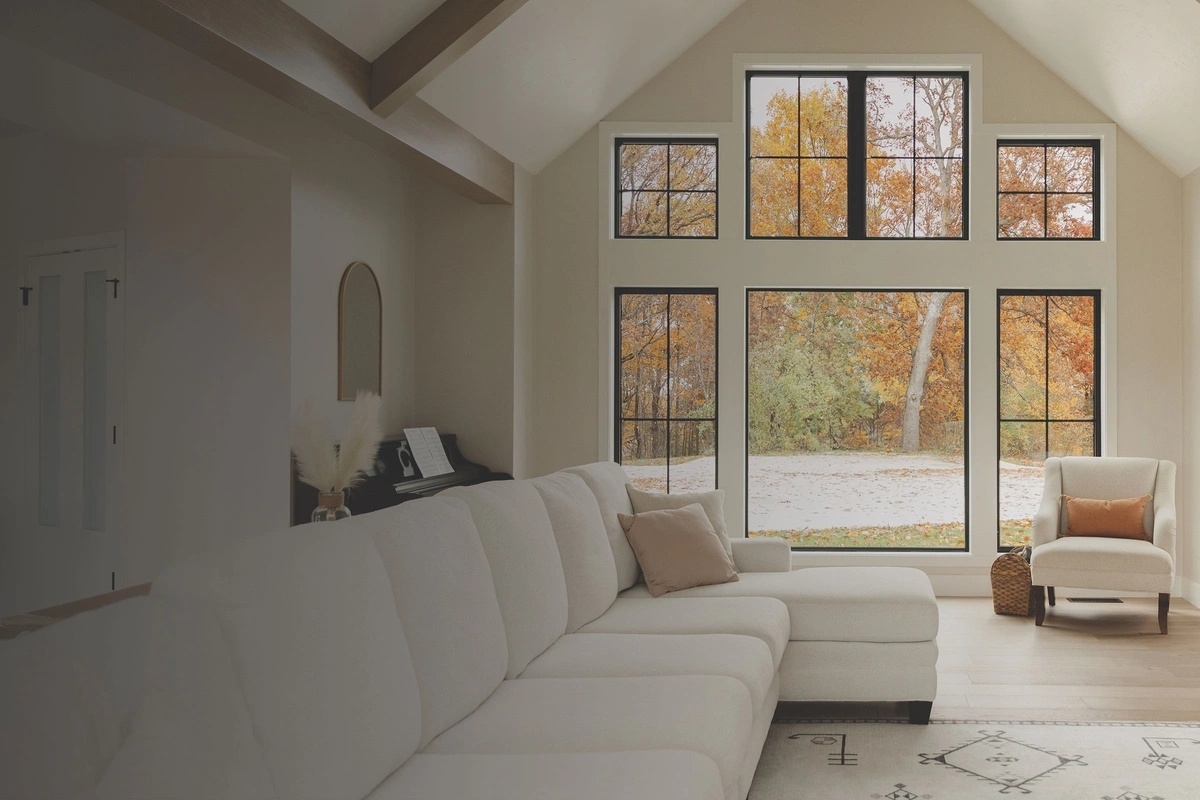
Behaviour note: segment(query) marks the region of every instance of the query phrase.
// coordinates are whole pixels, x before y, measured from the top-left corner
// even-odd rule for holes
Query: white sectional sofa
[[[339,522],[283,530],[178,563],[155,579],[151,596],[92,612],[0,646],[0,712],[37,735],[0,737],[0,797],[345,798],[468,800],[472,798],[649,798],[690,800],[745,799],[778,699],[909,701],[919,722],[936,694],[936,603],[924,574],[906,569],[816,569],[791,572],[789,547],[779,540],[734,540],[739,581],[651,598],[637,581],[637,564],[615,517],[632,511],[620,466],[602,462],[533,480],[482,484]],[[40,748],[59,741],[53,758]],[[78,752],[63,756],[61,741]]]

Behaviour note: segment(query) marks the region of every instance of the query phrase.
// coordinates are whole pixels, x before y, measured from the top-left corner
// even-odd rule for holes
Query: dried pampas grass
[[[292,425],[292,440],[299,480],[323,493],[336,493],[355,486],[365,478],[364,473],[372,467],[383,433],[381,417],[381,397],[369,392],[359,392],[352,413],[350,426],[339,447],[335,442],[332,431],[326,421],[315,417],[310,404],[304,403]]]

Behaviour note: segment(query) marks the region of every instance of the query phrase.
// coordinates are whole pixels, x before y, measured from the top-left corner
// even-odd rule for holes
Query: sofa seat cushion
[[[1065,537],[1034,548],[1031,563],[1033,582],[1037,585],[1136,591],[1169,592],[1173,583],[1172,560],[1167,552],[1149,542],[1129,539]]]
[[[718,766],[725,796],[735,796],[741,767],[748,746],[753,714],[749,692],[739,680],[723,676],[679,676],[671,677],[625,678],[528,679],[506,680],[480,708],[433,740],[424,753],[535,754],[640,750],[689,750],[709,756]]]
[[[789,625],[788,609],[781,601],[772,597],[688,597],[650,598],[643,585],[628,591],[618,598],[604,615],[580,629],[580,633],[665,634],[737,634],[760,638],[770,648],[773,666],[777,668],[788,641]]]
[[[762,707],[775,674],[771,652],[765,643],[756,637],[724,634],[677,635],[673,634],[566,634],[527,667],[520,678],[564,678],[641,677],[689,675],[724,675],[741,681],[749,690],[754,710]]]
[[[457,800],[561,800],[567,796],[576,800],[610,800],[618,797],[633,800],[721,800],[723,794],[720,773],[711,758],[696,752],[673,750],[507,755],[469,754],[417,754],[369,795],[367,800],[430,800],[434,798],[453,798]]]
[[[830,567],[805,569],[788,572],[741,573],[740,582],[692,588],[674,593],[662,602],[671,602],[678,598],[754,596],[776,598],[786,603],[790,617],[790,639],[796,641],[843,641],[898,642],[926,641],[937,638],[938,612],[935,596],[927,576],[919,570],[908,568],[878,567]],[[622,597],[650,596],[641,585],[624,592]]]

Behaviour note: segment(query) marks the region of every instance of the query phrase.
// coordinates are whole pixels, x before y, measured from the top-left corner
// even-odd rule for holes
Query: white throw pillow
[[[708,518],[725,551],[732,556],[732,548],[723,514],[724,490],[719,489],[705,492],[668,494],[642,491],[628,483],[626,486],[635,515],[650,511],[679,509],[692,504],[699,504]]]

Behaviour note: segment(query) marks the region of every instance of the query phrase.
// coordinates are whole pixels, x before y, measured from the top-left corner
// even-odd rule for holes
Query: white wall
[[[151,159],[130,162],[126,276],[126,381],[124,458],[124,548],[119,580],[123,585],[152,579],[162,566],[181,556],[287,524],[290,372],[290,178],[288,164],[279,160]]]
[[[1195,170],[1183,180],[1183,292],[1184,314],[1183,345],[1184,415],[1183,436],[1184,458],[1180,476],[1179,497],[1188,509],[1200,509],[1200,370],[1197,365],[1200,354],[1200,170]],[[1183,528],[1180,540],[1181,553],[1179,558],[1185,578],[1184,595],[1194,604],[1200,604],[1200,543],[1193,529]]]
[[[124,158],[58,142],[38,134],[28,134],[0,141],[0,282],[7,290],[24,284],[24,247],[34,242],[124,230],[126,221],[126,170]],[[21,534],[15,513],[0,514],[0,614],[29,610],[72,598],[75,579],[75,558],[63,553],[55,540]],[[18,291],[5,296],[0,317],[0,373],[8,377],[0,383],[0,507],[13,511],[24,507],[25,413],[20,404],[23,351],[22,325],[25,319]]]
[[[159,459],[156,470],[136,466],[160,495],[137,507],[127,568],[117,574],[118,586],[147,578],[174,555],[203,547],[258,526],[285,524],[290,509],[286,428],[293,409],[307,399],[341,431],[352,404],[336,400],[338,286],[344,268],[355,259],[370,263],[380,282],[383,305],[383,385],[385,428],[393,433],[414,422],[415,183],[407,168],[89,2],[65,1],[46,6],[43,20],[27,14],[26,27],[0,36],[0,60],[19,68],[0,72],[0,113],[31,128],[45,128],[74,141],[63,145],[39,135],[0,141],[0,246],[125,228],[144,239],[127,241],[131,268],[164,258],[174,242],[197,235],[189,272],[126,276],[159,294],[203,283],[212,291],[201,319],[184,315],[194,339],[180,342],[167,318],[141,317],[131,296],[126,319],[143,329],[127,337],[130,364],[160,355],[151,351],[162,339],[179,346],[233,346],[218,372],[188,374],[185,362],[145,362],[150,373],[170,379],[160,402],[185,441],[170,450],[155,449],[162,436],[128,442],[127,451]],[[77,597],[68,585],[51,591],[47,563],[8,555],[9,530],[0,527],[0,614]],[[229,482],[228,443],[220,434],[197,459],[188,450],[193,432],[213,429],[213,415],[172,413],[175,402],[222,404],[238,399],[239,410],[226,426],[251,454]],[[254,160],[194,162],[195,172],[161,165],[134,173],[140,186],[128,186],[126,160],[146,155],[255,156]],[[5,314],[0,322],[0,369],[19,355],[14,317]],[[0,457],[0,492],[12,492],[22,466],[8,446]],[[0,385],[0,445],[13,439],[12,389]],[[234,318],[244,300],[259,306],[272,332],[240,326]],[[144,527],[155,509],[164,513],[169,501],[194,516],[178,524],[167,514],[150,534]],[[227,483],[228,520],[212,517],[207,509],[222,501],[213,487]],[[5,567],[28,574],[32,595],[5,578]],[[282,248],[284,273],[260,248]],[[199,268],[209,254],[221,257],[210,275]],[[283,243],[267,229],[284,221]],[[161,199],[161,215],[148,198]],[[240,287],[224,269],[235,269]]]
[[[125,235],[125,408],[121,432],[123,517],[119,531],[119,549],[99,580],[87,574],[89,554],[61,547],[55,539],[19,530],[7,515],[0,529],[0,614],[60,603],[108,585],[108,567],[115,568],[119,587],[148,580],[172,558],[288,521],[288,414],[290,390],[290,173],[288,163],[275,159],[131,159],[34,133],[0,142],[0,242],[6,286],[20,286],[24,261],[18,255],[30,243],[116,231]],[[22,382],[13,379],[0,385],[3,502],[19,505],[24,469],[21,430],[26,420],[15,402]],[[21,376],[21,313],[3,314],[0,365],[7,375]]]
[[[615,285],[715,285],[721,287],[721,485],[732,495],[731,519],[741,518],[743,431],[741,373],[744,356],[740,293],[744,285],[883,285],[965,286],[972,289],[972,461],[985,467],[973,471],[973,531],[985,542],[995,516],[994,429],[988,409],[994,408],[994,290],[999,286],[1102,288],[1105,293],[1108,378],[1106,454],[1151,454],[1178,460],[1182,454],[1180,181],[1081,97],[964,0],[940,0],[918,4],[865,0],[794,3],[784,0],[749,0],[537,176],[537,349],[535,353],[539,426],[534,457],[537,472],[609,454],[611,288]],[[983,63],[973,73],[972,96],[983,101],[973,128],[972,241],[963,243],[745,242],[742,237],[742,125],[738,71],[732,68],[737,53],[790,55],[807,63],[866,56],[871,63],[905,63],[905,57],[971,54],[959,61]],[[1103,243],[998,244],[993,236],[995,136],[1083,130],[1102,135],[1112,184]],[[644,242],[611,240],[608,192],[611,137],[623,133],[714,133],[721,136],[721,239],[716,242]],[[995,552],[982,547],[967,563],[976,575]]]

